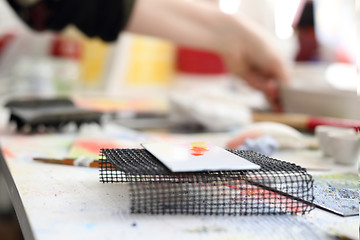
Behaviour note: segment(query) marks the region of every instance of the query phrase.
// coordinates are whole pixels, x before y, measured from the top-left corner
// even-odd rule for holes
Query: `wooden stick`
[[[44,158],[32,158],[36,161],[38,161],[46,163],[60,164],[65,165],[70,165],[74,166],[75,159],[66,158],[62,159],[58,159]],[[100,164],[99,165],[99,161],[93,161],[89,163],[88,167],[93,167],[98,168]]]

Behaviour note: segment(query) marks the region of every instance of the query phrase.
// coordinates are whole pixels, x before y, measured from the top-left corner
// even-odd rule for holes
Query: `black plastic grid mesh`
[[[145,149],[102,149],[100,157],[100,181],[104,183],[125,182],[130,183],[131,205],[131,213],[161,214],[194,214],[217,215],[253,215],[276,214],[304,214],[313,210],[313,179],[304,169],[294,164],[270,158],[261,154],[249,151],[228,150],[262,167],[258,170],[234,171],[216,171],[176,173],[172,172]]]

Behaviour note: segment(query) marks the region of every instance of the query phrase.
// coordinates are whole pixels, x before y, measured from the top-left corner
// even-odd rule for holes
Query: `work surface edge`
[[[34,235],[32,230],[22,201],[20,195],[13,178],[7,165],[1,149],[0,150],[0,168],[2,173],[3,173],[8,189],[11,201],[12,201],[17,217],[19,224],[23,234],[24,238],[30,240],[35,240]]]
[[[276,225],[278,234],[288,234],[292,236],[299,229],[287,228],[284,222],[288,221],[294,224],[299,224],[311,221],[315,223],[319,219],[327,219],[334,221],[333,228],[345,221],[348,225],[355,225],[358,232],[358,217],[344,218],[327,213],[317,209],[305,216],[281,216],[277,218],[273,216],[245,217],[230,217],[178,216],[166,216],[136,215],[130,214],[125,204],[126,199],[122,195],[126,190],[126,184],[104,184],[99,182],[97,169],[41,163],[14,159],[6,159],[1,155],[1,169],[6,175],[7,183],[12,192],[12,200],[16,208],[22,230],[26,239],[69,239],[70,235],[73,239],[84,238],[95,239],[100,236],[116,240],[120,233],[123,239],[136,239],[147,236],[151,233],[155,239],[167,239],[173,235],[183,234],[173,238],[175,239],[182,237],[189,239],[215,239],[221,237],[246,237],[249,232],[245,229],[255,224],[262,225],[262,220],[273,227]],[[71,223],[57,218],[63,215],[53,208],[70,199],[74,199],[65,203],[68,207],[64,212],[69,213],[77,211],[81,215],[74,215],[76,219],[71,219]],[[45,225],[43,221],[39,228],[37,220],[41,220],[40,213],[36,212],[36,216],[32,215],[35,211],[29,207],[43,211],[45,219],[58,220],[58,226]],[[44,206],[40,195],[42,191],[50,191],[44,199]],[[44,232],[44,227],[54,227],[56,231],[52,232]],[[38,187],[40,181],[50,179],[44,185],[44,189]],[[82,224],[88,227],[76,232],[76,227]],[[91,190],[87,192],[74,193],[78,190]],[[29,186],[39,192],[33,194]],[[26,177],[24,178],[19,171],[25,171]],[[323,218],[318,218],[318,213],[323,214]],[[91,221],[102,221],[99,225]],[[33,177],[36,173],[40,174],[37,178]],[[333,231],[330,227],[325,231]],[[81,212],[82,208],[89,211]],[[90,220],[86,223],[85,218]],[[82,201],[81,198],[88,199]],[[303,228],[299,227],[303,233]]]

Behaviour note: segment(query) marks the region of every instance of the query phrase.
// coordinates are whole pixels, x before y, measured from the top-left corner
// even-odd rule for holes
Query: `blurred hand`
[[[285,84],[288,80],[287,70],[279,55],[272,44],[272,38],[256,25],[248,19],[242,17],[229,15],[222,13],[216,6],[199,1],[159,0],[137,0],[136,5],[127,28],[127,30],[132,32],[160,37],[171,40],[181,45],[196,48],[213,51],[221,55],[229,71],[240,77],[249,83],[249,85],[265,93],[274,110],[280,111],[279,91],[278,91],[280,84]]]
[[[248,84],[256,89],[260,90],[264,93],[275,111],[281,111],[281,106],[279,92],[280,85],[287,84],[289,79],[287,67],[280,56],[275,47],[270,36],[251,21],[244,18],[237,18],[232,27],[224,28],[225,30],[221,36],[225,42],[220,52],[229,71],[241,78],[245,80]]]

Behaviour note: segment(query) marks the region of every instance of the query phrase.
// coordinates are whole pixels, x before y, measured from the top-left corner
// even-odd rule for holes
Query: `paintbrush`
[[[41,162],[58,164],[67,165],[77,166],[94,167],[96,168],[99,167],[99,161],[94,160],[94,159],[86,157],[81,157],[77,158],[67,158],[61,159],[43,158],[32,158],[36,161],[40,161]]]
[[[317,126],[321,125],[325,125],[339,127],[353,128],[360,133],[360,121],[356,120],[337,118],[317,116],[313,116],[304,114],[286,113],[272,113],[254,112],[252,115],[254,122],[259,122],[268,121],[282,123],[295,128],[299,130],[313,132]]]

